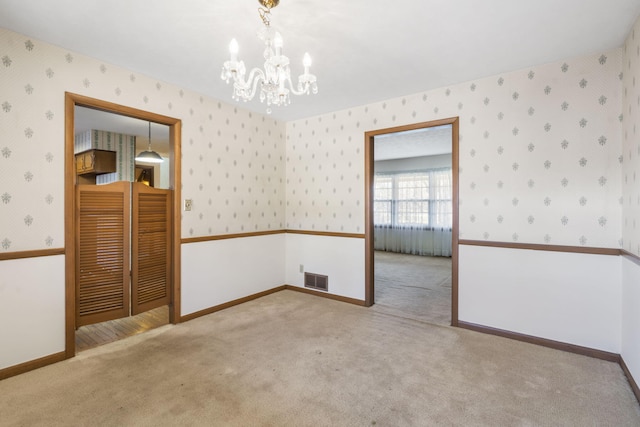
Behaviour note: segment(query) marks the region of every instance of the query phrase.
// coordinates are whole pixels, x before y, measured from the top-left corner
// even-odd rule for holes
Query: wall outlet
[[[187,211],[191,211],[192,209],[192,199],[185,199],[184,202],[184,210]]]
[[[304,268],[303,264],[300,264],[299,267],[299,272],[302,273],[304,272]]]

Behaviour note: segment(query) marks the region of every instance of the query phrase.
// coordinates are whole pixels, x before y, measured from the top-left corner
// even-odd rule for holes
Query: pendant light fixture
[[[303,58],[304,73],[299,75],[297,87],[293,85],[289,63],[289,58],[282,53],[283,47],[283,40],[281,35],[270,26],[270,10],[279,4],[279,0],[257,0],[265,8],[258,8],[264,27],[257,35],[265,43],[264,56],[264,69],[254,68],[247,74],[247,70],[243,61],[238,59],[239,46],[236,39],[232,39],[229,47],[230,59],[223,64],[221,78],[228,83],[233,83],[233,100],[250,101],[259,91],[259,100],[267,103],[267,113],[271,113],[271,106],[285,106],[290,104],[290,95],[317,94],[318,90],[316,76],[310,73],[311,58],[307,52]]]
[[[148,149],[139,153],[135,158],[135,161],[146,163],[163,163],[163,158],[159,154],[151,150],[151,122],[149,122]]]

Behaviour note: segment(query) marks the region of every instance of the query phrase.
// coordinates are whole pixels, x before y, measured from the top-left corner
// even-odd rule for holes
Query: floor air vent
[[[305,273],[305,282],[304,286],[308,288],[316,289],[317,290],[328,291],[328,276],[310,273]]]

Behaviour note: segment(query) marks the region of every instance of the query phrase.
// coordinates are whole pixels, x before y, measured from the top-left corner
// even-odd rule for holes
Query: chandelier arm
[[[299,84],[302,88],[301,90],[297,90],[292,81],[289,75],[287,80],[289,84],[291,93],[297,96],[309,94],[311,90],[314,94],[317,93],[317,89],[313,89],[315,86],[315,76],[311,74],[307,74],[299,76]],[[303,76],[307,80],[302,81]]]
[[[304,89],[299,91],[295,89],[297,88],[296,87],[291,80],[290,74],[288,77],[287,75],[286,83],[287,81],[289,85],[289,89],[293,94],[298,96],[301,95],[305,94],[306,92]]]
[[[253,83],[253,79],[255,78],[255,74],[259,74],[259,78],[260,78],[264,79],[264,75],[263,71],[257,68],[253,68],[250,72],[246,79],[244,79],[243,75],[237,74],[234,77],[234,81],[242,87],[248,87],[252,85]]]
[[[263,70],[258,68],[253,68],[251,71],[247,80],[247,84],[251,84],[252,81],[257,80],[265,80],[265,75]],[[257,79],[256,77],[257,74]]]
[[[250,71],[249,77],[247,81],[247,84],[252,86],[252,92],[251,90],[250,100],[254,97],[256,93],[258,84],[261,81],[265,81],[265,75],[262,69],[255,68]]]

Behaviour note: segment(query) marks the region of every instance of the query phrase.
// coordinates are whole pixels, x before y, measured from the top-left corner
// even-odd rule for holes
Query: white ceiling
[[[406,158],[447,154],[452,152],[452,125],[439,126],[414,130],[378,135],[374,137],[374,160],[377,161]]]
[[[312,72],[318,76],[319,93],[314,96],[295,97],[289,107],[274,108],[273,117],[283,120],[293,120],[471,80],[478,78],[621,46],[633,23],[640,13],[640,0],[404,0],[283,0],[272,12],[272,24],[284,37],[284,53],[290,57],[294,77],[302,72],[301,57],[308,50],[313,58]],[[228,57],[228,42],[234,36],[240,44],[240,56],[249,68],[262,64],[262,45],[255,35],[262,24],[257,14],[258,0],[137,0],[0,0],[0,26],[158,79],[231,103],[231,88],[219,78],[222,64]],[[266,108],[257,99],[241,106],[264,114]]]

